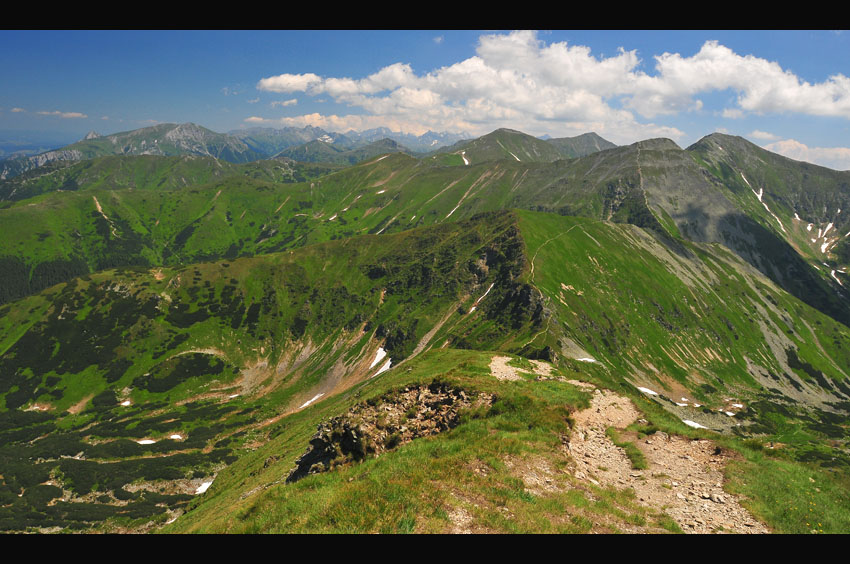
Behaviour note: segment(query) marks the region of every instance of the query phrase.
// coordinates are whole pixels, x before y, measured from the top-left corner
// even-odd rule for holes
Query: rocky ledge
[[[346,414],[321,423],[306,452],[298,460],[285,482],[291,483],[311,474],[327,471],[336,467],[383,453],[418,438],[433,435],[455,427],[459,424],[462,410],[490,407],[495,399],[492,395],[483,393],[470,393],[442,382],[436,381],[426,386],[408,386],[355,406]]]

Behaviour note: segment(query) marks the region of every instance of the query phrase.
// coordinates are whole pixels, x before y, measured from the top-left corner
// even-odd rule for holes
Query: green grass
[[[623,448],[631,463],[633,469],[644,470],[648,468],[648,463],[642,451],[631,441],[625,441],[621,439],[620,433],[615,427],[610,427],[606,429],[606,436],[608,436],[616,446]]]
[[[398,373],[388,372],[386,378],[365,383],[346,397],[334,397],[294,416],[272,442],[250,457],[244,457],[216,480],[222,486],[166,531],[198,532],[446,532],[459,523],[458,515],[466,515],[472,531],[536,533],[610,529],[613,523],[640,525],[661,520],[621,493],[609,492],[604,503],[591,504],[556,465],[568,463],[561,450],[561,436],[569,433],[568,412],[588,405],[587,394],[568,384],[555,381],[539,382],[500,382],[489,376],[487,368],[492,353],[457,350],[427,352]],[[496,392],[498,400],[488,412],[469,414],[457,428],[426,439],[418,439],[383,455],[327,473],[309,476],[291,485],[275,485],[242,501],[240,495],[284,471],[303,451],[317,421],[355,402],[362,402],[397,387],[430,381],[434,377],[471,391]],[[554,488],[546,493],[532,491],[525,476],[540,458],[549,461]],[[261,469],[261,461],[273,451],[291,462]],[[231,505],[236,519],[223,519],[220,510]]]
[[[730,463],[725,474],[730,481],[730,491],[746,496],[750,500],[744,503],[755,514],[769,523],[776,533],[800,534],[821,533],[842,534],[850,530],[850,489],[845,476],[837,476],[828,471],[798,462],[776,459],[765,454],[745,451],[748,458]]]

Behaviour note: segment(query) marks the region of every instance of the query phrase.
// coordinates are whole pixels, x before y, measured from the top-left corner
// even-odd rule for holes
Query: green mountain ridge
[[[850,407],[850,325],[843,240],[848,175],[773,155],[740,138],[715,133],[684,150],[666,138],[607,148],[594,136],[583,137],[590,154],[565,158],[565,146],[506,129],[420,159],[397,151],[369,154],[352,166],[309,165],[280,158],[233,165],[211,157],[107,156],[76,163],[53,163],[1,183],[0,384],[0,527],[8,531],[61,529],[194,532],[449,532],[465,521],[491,532],[677,531],[685,525],[623,493],[575,475],[569,452],[575,414],[590,404],[580,380],[630,396],[644,422],[611,432],[633,452],[636,440],[667,434],[716,441],[735,455],[724,482],[747,493],[749,510],[776,532],[811,532],[796,506],[817,502],[820,526],[837,533],[850,526],[850,445],[846,420]],[[521,373],[503,381],[493,367],[501,354]],[[324,449],[299,470],[299,481],[286,482],[310,446]],[[562,485],[538,489],[532,470]]]

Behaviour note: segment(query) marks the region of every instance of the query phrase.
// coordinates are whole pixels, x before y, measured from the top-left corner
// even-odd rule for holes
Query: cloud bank
[[[850,169],[850,148],[839,147],[829,148],[821,148],[815,147],[811,148],[804,144],[793,139],[784,139],[764,146],[765,149],[782,155],[792,159],[809,162],[837,170],[845,171]]]
[[[704,111],[700,96],[724,90],[734,94],[725,108],[715,113],[727,118],[743,118],[752,114],[785,113],[850,118],[850,79],[838,73],[815,85],[805,81],[773,62],[750,55],[742,56],[715,41],[707,41],[696,54],[688,57],[675,53],[662,53],[645,64],[634,50],[621,49],[613,57],[593,56],[589,47],[561,42],[546,44],[532,31],[519,31],[481,36],[474,57],[419,75],[409,64],[397,62],[363,78],[323,77],[313,73],[283,74],[260,79],[256,86],[261,91],[285,94],[301,93],[311,96],[326,96],[354,110],[348,116],[311,114],[265,121],[288,125],[326,123],[348,130],[366,123],[395,124],[403,130],[420,134],[428,129],[482,134],[499,127],[510,127],[538,135],[568,136],[593,131],[619,144],[652,137],[682,138],[685,134],[675,127],[652,122],[665,116]],[[652,75],[642,69],[652,65]]]

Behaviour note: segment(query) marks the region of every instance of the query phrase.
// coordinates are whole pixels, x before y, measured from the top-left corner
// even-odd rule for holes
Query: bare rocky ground
[[[634,433],[621,432],[621,440],[633,441],[645,456],[649,468],[642,470],[635,470],[624,449],[617,447],[605,431],[611,427],[621,430],[640,419],[642,415],[627,398],[584,382],[568,380],[572,384],[593,393],[591,407],[574,414],[575,422],[567,449],[572,461],[573,476],[580,481],[598,486],[634,490],[637,501],[655,511],[666,513],[685,533],[770,533],[769,529],[753,517],[740,503],[740,499],[723,490],[723,470],[731,455],[709,440],[696,440],[657,432],[640,440]],[[523,480],[534,493],[543,494],[552,487],[551,473],[544,465],[537,467],[537,472],[522,471]],[[519,369],[508,365],[510,357],[493,356],[490,366],[492,375],[500,380],[517,380],[521,378]],[[538,379],[551,378],[551,364],[533,360]],[[633,532],[648,532],[638,529]]]
[[[641,415],[627,398],[598,388],[593,390],[592,406],[574,415],[575,423],[568,449],[575,464],[574,477],[603,487],[632,488],[640,502],[649,507],[666,513],[687,533],[770,533],[769,529],[754,518],[740,503],[740,499],[724,491],[722,470],[730,459],[727,453],[708,440],[694,440],[659,432],[634,442],[647,458],[648,468],[644,470],[635,470],[623,449],[616,446],[605,432],[610,427],[621,429],[638,420]]]

